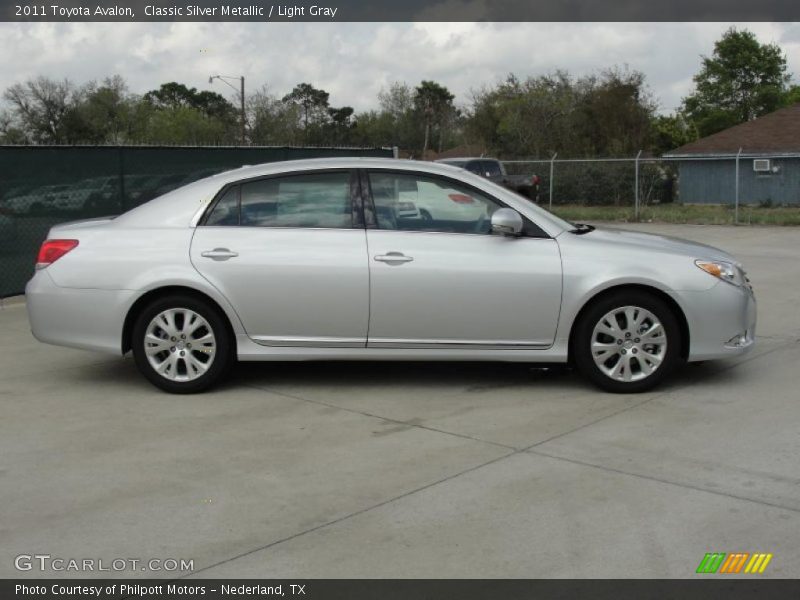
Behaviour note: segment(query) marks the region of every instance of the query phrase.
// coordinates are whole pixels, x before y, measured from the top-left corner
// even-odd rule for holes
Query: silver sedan
[[[753,347],[756,317],[754,294],[740,263],[722,250],[682,240],[568,223],[488,180],[448,165],[397,160],[353,158],[273,163],[231,171],[184,186],[113,219],[98,219],[55,226],[40,249],[36,272],[26,289],[32,333],[43,342],[126,355],[131,352],[140,371],[155,385],[170,392],[185,393],[203,391],[222,379],[235,361],[336,360],[477,360],[571,363],[599,387],[614,392],[641,392],[659,384],[679,363],[737,356]],[[416,207],[437,207],[432,214]]]

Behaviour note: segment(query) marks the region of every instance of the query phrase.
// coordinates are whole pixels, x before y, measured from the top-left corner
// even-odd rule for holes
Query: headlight
[[[712,261],[696,260],[695,263],[697,267],[718,278],[737,286],[742,286],[744,283],[744,278],[742,272],[737,266],[731,263],[723,261]]]

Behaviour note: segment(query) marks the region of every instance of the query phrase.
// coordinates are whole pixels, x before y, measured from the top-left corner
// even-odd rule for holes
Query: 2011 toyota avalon
[[[44,342],[124,355],[131,351],[139,370],[155,385],[172,393],[200,392],[219,382],[235,361],[336,360],[484,360],[557,363],[571,361],[596,385],[613,392],[639,392],[652,388],[682,362],[730,357],[748,351],[754,343],[755,299],[740,263],[720,249],[667,237],[572,225],[486,179],[448,165],[386,159],[355,158],[296,161],[241,168],[189,184],[116,217],[54,226],[39,252],[36,273],[25,289],[33,335]],[[450,210],[427,216],[407,207],[419,197],[420,202],[449,206]]]

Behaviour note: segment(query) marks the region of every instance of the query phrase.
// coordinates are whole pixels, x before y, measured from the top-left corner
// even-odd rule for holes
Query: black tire
[[[167,392],[179,394],[191,394],[205,391],[222,381],[235,362],[235,346],[225,316],[221,314],[218,309],[202,299],[187,295],[177,294],[157,299],[145,307],[136,318],[132,331],[132,349],[135,362],[141,373],[155,386]],[[158,373],[150,362],[145,351],[145,335],[151,322],[156,316],[170,309],[189,309],[204,319],[214,336],[216,347],[211,363],[203,374],[186,381],[176,381]],[[183,363],[184,373],[189,368],[185,359],[177,359]],[[194,353],[200,352],[195,348]]]
[[[432,216],[430,212],[425,209],[419,209],[419,211],[421,219],[428,221],[432,220]]]
[[[637,290],[622,290],[602,296],[596,300],[583,312],[575,326],[571,350],[576,366],[582,374],[603,390],[615,393],[637,393],[649,390],[660,384],[681,361],[681,331],[677,318],[669,305],[653,294]],[[609,350],[610,369],[615,366],[615,354],[618,361],[622,359],[620,353],[625,354],[632,365],[633,377],[642,376],[643,378],[631,381],[620,381],[605,373],[596,363],[592,353],[593,333],[596,325],[609,313],[623,307],[637,307],[650,312],[661,322],[666,340],[666,347],[663,351],[660,364],[649,374],[645,375],[640,362],[640,357],[650,357],[637,347],[640,354],[633,356],[631,349],[623,351],[628,342],[622,333],[619,338],[624,341],[618,351]],[[618,339],[613,343],[620,344]]]

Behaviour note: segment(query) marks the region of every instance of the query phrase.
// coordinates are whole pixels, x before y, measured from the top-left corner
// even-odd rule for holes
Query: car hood
[[[627,246],[634,250],[646,250],[686,256],[701,259],[717,259],[738,264],[735,258],[725,251],[711,246],[673,237],[655,234],[624,230],[612,229],[598,229],[585,235],[596,242],[604,242],[618,246]]]

